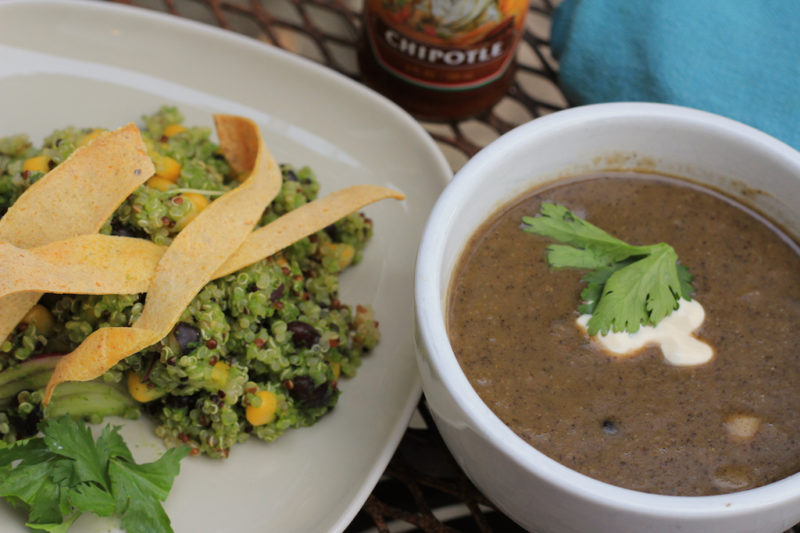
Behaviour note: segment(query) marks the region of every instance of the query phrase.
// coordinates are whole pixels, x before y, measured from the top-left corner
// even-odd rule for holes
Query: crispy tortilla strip
[[[224,115],[215,115],[214,119],[217,133],[220,140],[220,148],[233,170],[240,174],[256,169],[255,163],[262,148],[262,142],[259,131],[255,136],[243,126],[245,119],[236,116],[236,120],[231,120],[232,116]]]
[[[100,376],[120,360],[157,342],[167,335],[191,301],[224,262],[236,251],[251,232],[263,210],[279,192],[282,183],[280,169],[264,145],[258,128],[253,121],[240,117],[215,115],[222,150],[226,157],[248,165],[252,170],[249,177],[236,188],[213,202],[194,219],[179,233],[160,259],[148,289],[148,297],[141,315],[130,328],[102,328],[94,332],[75,350],[60,360],[47,384],[43,404],[48,404],[55,386],[64,381],[86,381]],[[255,142],[257,151],[251,150]]]
[[[389,198],[401,200],[405,198],[403,194],[389,188],[370,185],[357,185],[334,192],[325,197],[311,202],[289,212],[267,225],[254,231],[231,258],[216,271],[215,278],[226,275],[274,254],[297,241],[322,229],[348,215],[374,202]]]
[[[158,263],[166,248],[146,240],[94,234],[76,237],[29,250],[23,250],[0,242],[0,296],[32,290],[54,293],[83,294],[133,294],[147,291]],[[372,203],[388,198],[403,199],[404,195],[392,189],[369,185],[358,185],[337,191],[298,208],[250,234],[239,249],[214,273],[212,280],[229,274],[276,253],[303,238]]]
[[[0,220],[0,239],[22,248],[30,248],[82,234],[96,233],[126,197],[151,176],[155,170],[136,126],[131,124],[102,135],[86,146],[79,148],[67,159],[27,189]]]
[[[27,189],[0,220],[0,240],[20,248],[29,248],[84,234],[96,233],[126,197],[156,172],[137,127],[132,123],[117,130],[102,135],[85,147],[79,148],[63,162]],[[39,299],[40,292],[10,294],[0,300],[0,339],[5,339],[28,311]]]
[[[143,239],[94,234],[80,236],[25,250],[0,241],[0,296],[17,292],[32,291],[65,294],[134,294],[144,292],[148,289],[158,263],[167,248]]]

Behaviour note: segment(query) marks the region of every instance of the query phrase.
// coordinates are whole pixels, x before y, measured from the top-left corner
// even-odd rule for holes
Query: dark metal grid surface
[[[520,533],[525,531],[496,509],[492,503],[472,485],[447,449],[436,429],[423,399],[419,405],[418,412],[424,421],[421,428],[409,427],[383,476],[350,526],[346,529],[345,533],[397,533],[404,531],[435,533]]]

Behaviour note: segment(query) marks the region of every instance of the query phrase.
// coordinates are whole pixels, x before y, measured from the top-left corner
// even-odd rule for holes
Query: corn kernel
[[[78,148],[89,144],[93,140],[102,135],[107,130],[101,129],[93,129],[92,131],[85,135],[80,138],[77,144]]]
[[[180,231],[187,225],[204,209],[208,206],[209,202],[205,196],[195,193],[184,193],[178,196],[189,201],[191,205],[191,209],[179,220],[175,226],[175,230]]]
[[[173,182],[158,176],[153,176],[146,182],[149,187],[154,188],[161,191],[165,191],[174,186],[175,185]]]
[[[211,372],[210,379],[213,385],[220,389],[224,387],[227,382],[230,365],[222,361],[218,361],[213,367]]]
[[[45,155],[40,155],[38,156],[32,157],[25,160],[23,164],[23,171],[34,172],[38,172],[47,173],[50,169],[49,165],[50,163],[50,158]]]
[[[273,392],[266,390],[261,390],[256,395],[260,400],[259,406],[251,405],[247,406],[246,411],[246,418],[251,425],[255,426],[259,426],[267,424],[275,420],[277,411],[278,401],[277,397]]]
[[[736,414],[728,417],[723,424],[730,438],[739,442],[746,442],[752,440],[759,431],[761,424],[761,419],[753,415]]]
[[[179,162],[172,158],[167,156],[158,156],[153,158],[154,163],[157,176],[175,183],[181,175],[181,166]]]
[[[186,131],[187,129],[186,127],[180,124],[171,124],[166,126],[163,132],[163,135],[168,138],[169,138],[179,133]]]
[[[340,376],[341,372],[341,363],[339,362],[330,362],[330,367],[333,373],[334,379],[334,380],[338,380]]]
[[[340,271],[351,264],[355,255],[355,250],[352,245],[345,243],[324,243],[323,245],[331,256],[335,259]]]
[[[192,203],[194,210],[198,213],[206,208],[209,204],[209,200],[203,195],[195,193],[185,193],[181,195]]]
[[[142,383],[138,375],[133,371],[129,371],[127,375],[127,387],[130,394],[133,399],[141,403],[146,403],[156,399],[164,395],[165,392],[156,390],[152,384],[148,384]]]
[[[33,325],[39,333],[46,335],[50,333],[55,325],[54,317],[48,309],[41,305],[37,304],[32,307],[21,320],[22,323]]]

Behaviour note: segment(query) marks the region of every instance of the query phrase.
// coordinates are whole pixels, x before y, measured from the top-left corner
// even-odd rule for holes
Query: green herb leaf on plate
[[[166,499],[173,481],[179,470],[179,460],[189,452],[186,447],[170,449],[155,462],[139,465],[121,456],[113,457],[108,468],[115,497],[116,513],[122,516],[121,526],[131,533],[142,533],[170,531],[170,521],[160,503]]]
[[[119,427],[106,426],[96,441],[84,423],[65,416],[55,419],[46,419],[38,426],[42,436],[32,437],[10,445],[0,443],[0,497],[29,512],[27,527],[53,533],[65,533],[81,513],[90,512],[100,516],[120,516],[122,527],[131,533],[144,532],[167,533],[172,531],[169,519],[161,504],[166,498],[180,467],[180,460],[188,454],[188,447],[172,448],[153,463],[137,464],[119,432]]]

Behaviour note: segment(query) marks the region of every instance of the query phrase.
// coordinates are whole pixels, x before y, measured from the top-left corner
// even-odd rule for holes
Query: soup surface
[[[538,450],[576,471],[619,486],[654,493],[677,495],[705,495],[730,492],[762,485],[800,471],[800,257],[797,245],[756,214],[717,194],[679,180],[650,175],[608,174],[565,181],[533,192],[495,213],[474,235],[462,255],[451,283],[448,307],[448,330],[453,348],[473,387],[499,418]],[[648,347],[628,358],[613,357],[591,343],[575,324],[585,271],[549,268],[546,262],[546,246],[553,241],[521,231],[521,217],[536,215],[542,202],[558,203],[615,236],[632,244],[670,243],[694,276],[695,298],[703,305],[707,318],[695,335],[715,348],[712,362],[696,367],[670,366],[657,347]]]

